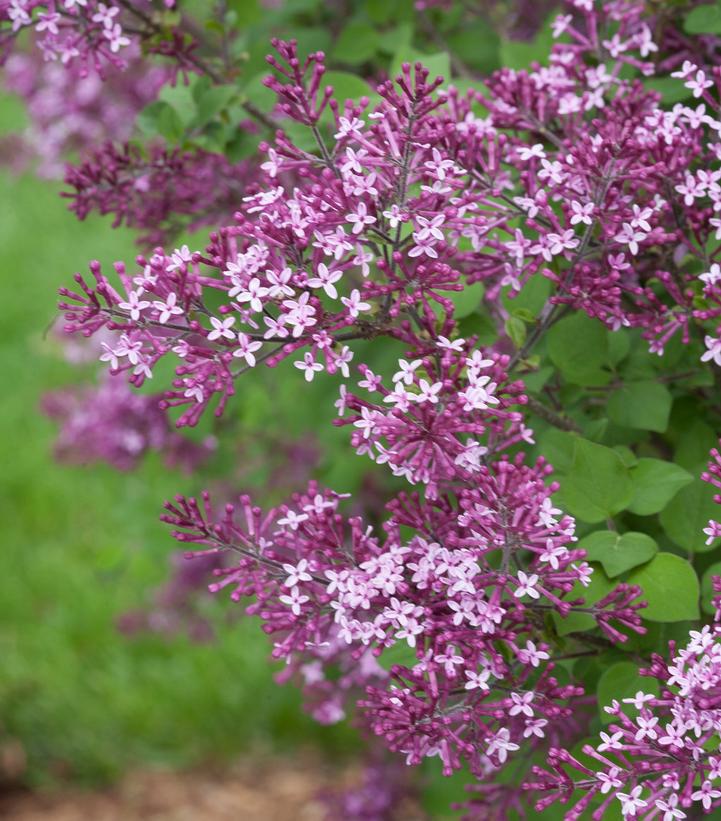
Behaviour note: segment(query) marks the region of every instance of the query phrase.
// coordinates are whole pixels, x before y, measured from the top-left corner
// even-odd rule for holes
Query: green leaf
[[[339,102],[344,102],[347,98],[356,101],[361,97],[371,95],[372,90],[368,84],[361,78],[349,72],[335,71],[330,71],[324,74],[322,82],[323,86],[333,85],[334,91],[334,95]]]
[[[554,370],[550,365],[529,373],[524,373],[523,378],[526,389],[535,393],[540,392],[548,380],[553,376]]]
[[[613,700],[619,701],[622,711],[631,718],[635,718],[639,711],[631,704],[623,704],[623,698],[633,698],[639,690],[646,694],[659,695],[659,685],[657,680],[651,677],[639,675],[639,666],[629,661],[621,661],[610,666],[602,674],[597,686],[597,697],[600,717],[603,724],[608,724],[616,719],[604,710],[605,706],[610,705]]]
[[[580,582],[576,582],[567,598],[570,600],[582,598],[584,602],[584,607],[593,604],[608,595],[615,586],[608,578],[599,566],[595,564],[593,573],[588,587],[584,587]],[[553,611],[552,616],[558,635],[563,636],[571,633],[589,630],[596,627],[596,620],[592,614],[571,611],[565,619]]]
[[[437,821],[457,821],[460,814],[450,809],[454,801],[458,801],[458,795],[463,795],[467,785],[473,781],[475,777],[468,770],[467,764],[459,770],[454,771],[448,776],[441,776],[441,771],[430,758],[424,758],[420,766],[421,777],[419,779],[419,797],[423,813],[422,817],[437,819]]]
[[[657,373],[658,363],[658,356],[650,353],[647,349],[648,345],[636,339],[632,332],[630,335],[634,341],[630,351],[623,363],[621,370],[624,381],[641,381],[655,378]]]
[[[164,101],[157,100],[142,110],[138,116],[137,121],[138,128],[148,137],[161,136],[170,143],[177,143],[182,137],[184,133],[184,125],[174,108]]]
[[[451,76],[450,57],[447,52],[440,52],[432,54],[425,54],[408,47],[407,45],[403,44],[396,53],[393,59],[389,75],[393,78],[401,74],[401,67],[404,62],[409,62],[412,66],[415,62],[419,62],[429,70],[429,79],[433,80],[436,76],[441,76],[446,80],[450,80]]]
[[[570,513],[583,521],[591,523],[601,522],[624,509],[631,500],[633,493],[633,486],[627,469],[618,453],[611,449],[578,437],[574,441],[573,457],[570,469],[561,482],[560,501]]]
[[[631,344],[630,335],[622,330],[617,331],[608,331],[608,362],[616,367],[629,353]]]
[[[410,49],[413,35],[413,26],[409,23],[402,23],[394,28],[377,34],[377,44],[379,51],[390,55],[394,55],[402,48]]]
[[[421,54],[418,59],[429,71],[429,79],[432,80],[441,75],[447,83],[451,78],[451,61],[447,51],[430,54]]]
[[[715,431],[705,422],[698,420],[689,426],[684,427],[679,437],[674,454],[674,461],[682,467],[697,473],[699,468],[707,462],[710,449],[718,444],[718,438]]]
[[[460,319],[474,313],[480,306],[485,290],[482,282],[478,282],[471,285],[465,285],[462,291],[455,291],[450,294],[450,298],[454,305],[454,319]]]
[[[243,87],[243,94],[247,101],[251,103],[261,110],[266,111],[271,111],[276,101],[276,94],[264,85],[263,81],[267,74],[265,71],[252,77],[248,81]]]
[[[638,459],[635,453],[626,445],[619,444],[612,447],[618,453],[626,467],[631,468],[638,464]]]
[[[394,10],[393,5],[389,0],[364,0],[364,5],[369,18],[375,23],[382,24],[390,20]]]
[[[679,79],[671,77],[658,77],[656,78],[649,78],[644,81],[645,88],[659,92],[662,97],[662,102],[670,105],[685,100],[690,97],[691,91],[685,87],[683,82]]]
[[[193,95],[192,86],[179,83],[174,86],[168,85],[163,86],[158,96],[158,100],[167,103],[175,112],[181,122],[186,126],[189,124],[195,115],[196,105]]]
[[[232,85],[220,85],[209,88],[197,93],[195,87],[193,90],[193,96],[196,102],[197,107],[196,114],[192,122],[193,126],[202,126],[208,123],[228,105],[238,92],[236,87]]]
[[[399,641],[390,647],[384,650],[377,660],[379,665],[384,669],[389,671],[393,665],[399,665],[410,668],[414,667],[418,660],[415,650],[408,645],[405,641]]]
[[[597,561],[601,563],[608,577],[612,578],[648,561],[657,553],[658,547],[654,539],[644,533],[630,531],[623,534],[613,531],[595,531],[580,541],[578,547],[586,550],[588,561]]]
[[[517,349],[520,349],[523,345],[525,341],[527,332],[525,323],[522,320],[512,316],[505,321],[504,327],[507,334]]]
[[[640,515],[649,515],[657,513],[663,510],[681,488],[693,481],[693,477],[687,471],[675,464],[658,459],[650,458],[640,458],[630,472],[634,487],[634,496],[628,508],[631,512]]]
[[[691,10],[686,16],[684,20],[684,30],[690,34],[721,34],[721,6],[716,2],[710,4],[697,7]]]
[[[525,308],[535,319],[547,302],[552,289],[551,281],[540,274],[536,274],[529,279],[519,292],[509,288],[502,298],[503,305],[510,313],[514,313]]]
[[[535,322],[535,316],[527,309],[522,307],[512,311],[512,315],[524,322],[530,324]]]
[[[582,431],[584,437],[593,441],[598,441],[603,438],[608,427],[609,421],[606,417],[600,417],[602,418],[583,420]],[[622,460],[627,467],[629,467],[628,454],[619,452]],[[616,450],[620,446],[616,446]]]
[[[465,25],[459,27],[446,37],[450,51],[460,59],[466,65],[485,75],[500,67],[500,43],[497,31],[485,21],[480,18]]]
[[[377,35],[373,28],[367,24],[352,22],[343,29],[337,39],[332,54],[333,58],[340,62],[353,65],[357,65],[367,62],[375,55],[377,44]]]
[[[657,554],[650,562],[632,572],[626,581],[630,584],[641,586],[643,593],[642,597],[649,605],[641,610],[640,614],[645,620],[659,622],[672,622],[697,619],[699,615],[699,582],[695,570],[688,561],[672,553],[664,552]]]
[[[329,52],[332,46],[333,40],[329,29],[318,26],[299,27],[293,26],[293,38],[298,41],[298,54],[304,54],[319,51]],[[268,52],[264,37],[264,51]]]
[[[535,38],[531,43],[504,38],[501,42],[500,49],[500,62],[502,66],[515,69],[521,69],[528,68],[534,60],[547,65],[551,48],[555,41],[549,27],[545,27]]]
[[[697,478],[680,490],[660,514],[660,521],[666,533],[674,543],[688,551],[705,552],[713,549],[714,544],[706,545],[706,536],[702,530],[708,526],[708,520],[718,518],[719,508],[713,500],[714,491],[708,484]]]
[[[249,133],[243,130],[237,129],[226,143],[223,150],[228,159],[232,162],[239,162],[246,159],[257,152],[257,136]]]
[[[236,14],[235,25],[246,26],[255,23],[262,19],[265,10],[261,8],[260,0],[227,0],[227,8]]]
[[[715,594],[713,590],[712,579],[714,575],[721,575],[721,561],[713,564],[706,569],[701,580],[701,605],[704,612],[711,615],[715,614],[715,610],[712,603],[712,599]]]
[[[305,125],[299,122],[288,119],[283,120],[283,129],[290,139],[291,142],[298,148],[309,153],[317,152],[318,148],[316,141],[311,130]]]
[[[610,395],[607,406],[609,418],[614,422],[622,426],[659,432],[664,432],[668,426],[668,421],[672,403],[672,397],[665,385],[651,380],[625,384]]]
[[[191,82],[191,92],[193,100],[197,106],[202,99],[202,98],[212,87],[212,80],[206,75],[201,75],[193,78]]]
[[[559,369],[564,377],[573,384],[594,386],[606,384],[610,378],[610,374],[601,369],[607,359],[608,351],[608,337],[605,327],[597,320],[592,319],[579,312],[561,320],[551,327],[548,333],[548,352],[552,361]]]
[[[575,436],[571,434],[554,427],[550,427],[539,436],[539,455],[543,455],[556,470],[566,474],[571,468],[573,461]]]
[[[471,335],[477,335],[480,345],[487,346],[494,344],[498,340],[499,333],[494,320],[484,311],[480,311],[462,319],[459,324],[459,334],[464,337]]]
[[[411,21],[413,20],[415,12],[413,0],[365,0],[364,5],[367,13],[372,22],[381,24],[386,22]]]

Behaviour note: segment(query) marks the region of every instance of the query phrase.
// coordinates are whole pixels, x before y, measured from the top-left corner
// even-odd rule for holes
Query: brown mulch
[[[333,772],[327,767],[304,756],[302,760],[280,759],[264,759],[240,763],[231,768],[214,771],[206,768],[184,772],[161,770],[145,770],[129,774],[116,786],[103,790],[86,791],[65,789],[49,792],[0,792],[0,819],[11,821],[328,821],[327,809],[318,799],[318,794],[325,790],[356,781],[358,772]],[[423,815],[410,805],[398,816],[398,821],[422,821]]]

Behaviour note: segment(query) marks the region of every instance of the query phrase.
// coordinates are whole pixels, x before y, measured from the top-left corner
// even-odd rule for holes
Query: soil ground
[[[357,772],[334,773],[326,766],[305,760],[299,763],[289,759],[273,760],[267,759],[216,770],[202,769],[185,772],[146,770],[130,774],[114,787],[103,790],[88,791],[65,789],[48,792],[27,792],[11,789],[0,793],[0,819],[11,821],[328,821],[327,809],[318,799],[319,793],[343,782],[354,782]],[[422,821],[423,816],[410,805],[396,817],[398,821]]]

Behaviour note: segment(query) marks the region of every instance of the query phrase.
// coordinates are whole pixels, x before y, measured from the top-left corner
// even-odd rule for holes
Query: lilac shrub
[[[245,492],[231,500],[177,496],[162,515],[191,559],[213,568],[212,592],[225,591],[260,620],[283,667],[277,679],[301,685],[308,711],[323,724],[350,718],[405,765],[435,764],[445,776],[461,771],[472,790],[464,806],[467,818],[510,817],[560,804],[566,817],[686,818],[721,807],[719,744],[718,566],[710,562],[721,529],[707,483],[721,487],[720,453],[702,469],[719,427],[718,376],[721,359],[721,197],[718,41],[721,26],[710,7],[693,8],[684,19],[650,11],[634,0],[574,0],[553,20],[551,53],[526,69],[502,68],[478,83],[467,76],[450,82],[411,61],[352,99],[328,81],[324,52],[302,53],[295,41],[275,39],[266,86],[278,100],[253,128],[269,134],[234,186],[231,159],[199,163],[209,174],[201,180],[186,154],[109,146],[69,174],[77,214],[96,208],[149,231],[172,235],[172,213],[228,216],[201,249],[194,241],[155,248],[108,273],[96,262],[61,293],[67,333],[99,338],[111,385],[162,383],[148,402],[180,428],[227,412],[242,382],[263,365],[299,385],[323,380],[338,386],[334,423],[381,480],[386,503],[363,511],[346,491],[313,480],[278,505],[256,505]],[[91,424],[116,443],[110,411]],[[109,58],[88,33],[85,60]],[[154,194],[177,190],[172,207]],[[703,625],[698,602],[715,619]]]
[[[74,65],[67,67],[52,61],[46,62],[38,51],[11,54],[5,65],[5,86],[23,99],[30,121],[18,144],[11,137],[5,141],[9,144],[1,149],[14,168],[20,169],[37,158],[37,171],[42,177],[63,178],[67,153],[80,151],[111,139],[122,141],[131,137],[135,118],[146,105],[153,101],[168,78],[167,71],[135,57],[123,72],[113,72],[104,81],[96,72],[88,73]]]
[[[57,390],[43,397],[42,406],[44,413],[61,424],[54,451],[61,462],[83,464],[102,460],[122,471],[134,469],[145,453],[152,450],[161,452],[170,468],[179,468],[191,474],[214,451],[216,444],[212,437],[207,437],[204,442],[196,443],[176,431],[159,404],[159,396],[152,394],[141,395],[132,391],[125,380],[108,375],[99,385]]]
[[[565,815],[567,819],[579,819],[597,794],[603,800],[590,816],[601,820],[612,803],[618,801],[623,817],[661,817],[666,821],[688,817],[683,808],[695,807],[707,813],[719,806],[720,748],[719,685],[721,681],[721,611],[721,577],[713,578],[715,615],[713,623],[691,631],[687,642],[679,647],[672,641],[667,657],[653,652],[649,668],[639,671],[653,682],[655,692],[638,691],[633,695],[603,707],[614,720],[595,746],[583,745],[583,761],[562,748],[551,749],[548,758],[549,769],[534,767],[535,780],[525,785],[526,789],[550,794],[538,803],[539,809],[559,799],[566,804],[578,790],[584,794]],[[621,703],[633,707],[633,716],[628,716]]]
[[[168,120],[178,117],[166,99],[202,75],[208,86],[195,82],[194,91],[198,99],[214,97],[209,83],[221,81],[206,53],[211,45],[198,37],[196,27],[176,9],[174,1],[127,3],[63,2],[55,3],[15,0],[0,6],[0,59],[5,59],[6,88],[23,98],[31,122],[19,141],[15,134],[4,139],[3,153],[8,163],[19,169],[37,157],[41,175],[64,178],[71,209],[82,221],[93,211],[114,216],[114,225],[141,229],[140,244],[151,248],[180,232],[231,218],[236,200],[252,181],[252,169],[247,162],[230,160],[211,140],[203,143],[203,129],[231,102],[230,85],[220,88],[220,100],[205,104],[205,118],[196,124],[195,140],[175,146],[167,130],[144,144],[134,138],[138,115]],[[255,117],[267,127],[270,120],[247,101],[238,106],[247,117],[230,131],[251,136],[257,131]],[[16,41],[28,31],[32,36],[21,50]],[[162,63],[152,63],[150,57],[163,57]]]
[[[35,36],[35,46],[46,60],[58,62],[63,65],[80,64],[86,72],[126,68],[126,54],[139,46],[141,41],[155,32],[158,26],[172,24],[172,16],[162,18],[162,11],[169,12],[175,5],[175,0],[141,0],[132,3],[125,0],[105,3],[92,0],[4,0],[0,6],[0,57],[7,55],[13,48],[15,40],[23,33],[30,32]],[[187,57],[187,53],[179,50],[178,54]]]
[[[134,144],[106,142],[86,153],[83,162],[66,168],[65,183],[72,189],[62,193],[70,202],[70,209],[82,220],[92,213],[113,214],[113,227],[123,226],[142,230],[139,243],[151,248],[175,235],[180,228],[191,231],[226,218],[233,213],[234,206],[252,182],[255,169],[248,161],[233,163],[221,154],[200,149],[186,150],[155,144],[144,150]]]

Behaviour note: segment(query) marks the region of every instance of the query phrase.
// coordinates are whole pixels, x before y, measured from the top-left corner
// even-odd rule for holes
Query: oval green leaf
[[[635,718],[639,712],[633,705],[623,703],[623,699],[632,698],[640,691],[647,694],[659,695],[659,687],[657,679],[639,675],[639,668],[635,663],[628,661],[622,661],[614,664],[605,670],[598,682],[597,695],[600,719],[605,724],[615,721],[614,717],[605,711],[604,707],[611,704],[614,699],[620,702],[622,711],[631,718]]]
[[[666,386],[658,382],[646,380],[625,384],[610,395],[607,408],[609,417],[612,421],[621,426],[658,432],[663,432],[667,429],[672,402],[671,394]]]
[[[699,615],[699,599],[700,591],[698,578],[694,569],[688,561],[672,553],[663,552],[657,554],[651,561],[633,571],[628,578],[627,583],[640,586],[643,592],[643,599],[647,601],[647,607],[641,610],[640,614],[645,620],[659,622],[672,622],[697,619]]]
[[[611,449],[576,436],[574,443],[573,459],[568,473],[561,481],[560,500],[570,513],[583,521],[591,523],[601,522],[624,509],[632,499],[633,487],[628,470],[619,454]]]
[[[631,469],[630,473],[634,488],[634,495],[628,509],[632,512],[641,515],[650,515],[660,512],[682,488],[693,481],[692,475],[677,465],[663,460],[651,458],[641,458]]]
[[[646,534],[632,531],[622,534],[615,531],[596,531],[580,541],[578,547],[586,550],[588,561],[597,561],[601,563],[607,575],[612,578],[649,561],[658,551],[656,541]]]
[[[720,510],[718,505],[713,501],[714,489],[699,478],[682,488],[660,514],[660,521],[666,533],[678,546],[693,552],[705,552],[713,549],[714,544],[706,545],[706,535],[703,531],[708,525],[709,520],[718,518]]]

